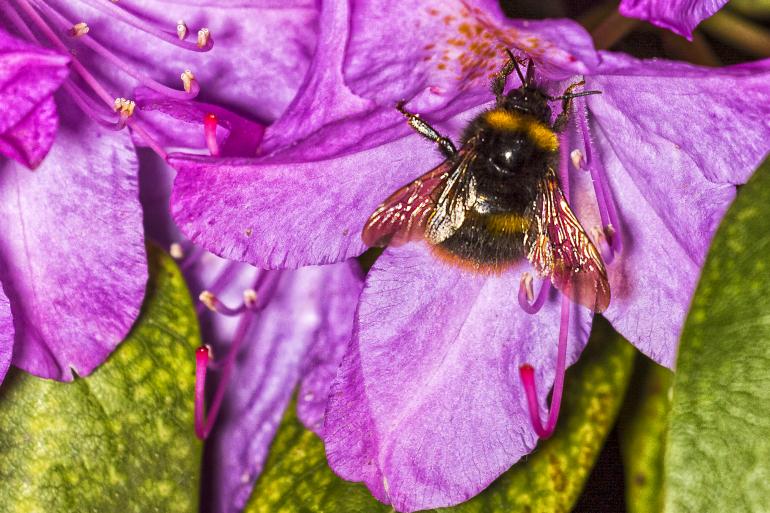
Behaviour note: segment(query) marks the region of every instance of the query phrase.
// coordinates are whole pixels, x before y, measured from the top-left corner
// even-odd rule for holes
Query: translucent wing
[[[456,194],[472,194],[475,199],[475,186],[466,176],[469,148],[464,147],[458,153],[458,159],[447,160],[429,172],[398,190],[385,200],[370,217],[365,226],[362,234],[363,242],[369,246],[400,245],[412,240],[428,235],[429,242],[436,243],[441,241],[438,234],[446,238],[462,224],[465,212],[459,212],[460,207],[468,203],[467,199],[456,199]]]
[[[526,238],[528,249],[528,259],[540,275],[550,277],[554,286],[572,300],[598,313],[606,310],[610,301],[610,289],[606,271],[601,256],[578,221],[568,204],[552,172],[541,183],[532,224]]]
[[[467,172],[476,157],[474,147],[470,145],[460,150],[456,165],[446,180],[446,184],[441,190],[436,200],[435,210],[429,218],[425,233],[427,240],[432,244],[437,244],[445,240],[458,230],[464,222],[466,211],[471,208],[476,201],[476,181],[472,173]]]
[[[449,176],[451,171],[451,161],[444,161],[443,163],[419,178],[399,189],[385,200],[371,215],[364,228],[362,235],[364,243],[369,246],[384,246],[388,244],[397,246],[424,235],[427,221],[436,206],[435,193]]]

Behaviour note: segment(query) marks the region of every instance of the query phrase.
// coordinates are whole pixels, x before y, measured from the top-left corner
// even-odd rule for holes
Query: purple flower
[[[210,112],[207,105],[190,102],[204,85],[201,99],[219,102],[233,108],[256,104],[255,116],[273,117],[288,103],[306,69],[274,59],[252,66],[250,56],[276,54],[279,47],[293,55],[311,51],[297,34],[314,31],[315,9],[305,1],[281,10],[261,2],[191,9],[185,4],[164,1],[134,2],[129,9],[109,1],[18,0],[15,4],[0,3],[0,98],[5,109],[0,124],[0,147],[2,172],[0,217],[4,227],[0,242],[0,279],[10,307],[0,310],[0,321],[15,328],[12,363],[36,375],[63,380],[90,373],[126,335],[138,313],[143,298],[147,275],[138,184],[138,164],[134,142],[151,147],[162,156],[173,137],[191,137],[188,117],[196,108]],[[223,144],[243,148],[253,143],[254,136],[231,137],[257,127],[220,108],[220,121],[213,133]],[[292,21],[291,38],[274,34],[275,49],[261,45],[265,20]],[[11,353],[9,335],[0,344],[0,370]],[[139,109],[132,98],[136,87],[141,87]],[[219,30],[217,51],[208,54]],[[255,83],[263,90],[258,98],[253,95]],[[196,126],[203,133],[203,117]],[[234,24],[234,19],[254,22]]]
[[[624,336],[657,362],[672,368],[681,326],[713,232],[736,192],[768,150],[770,61],[712,70],[668,61],[640,61],[623,55],[594,51],[589,35],[571,21],[507,21],[492,0],[471,5],[459,0],[432,6],[406,1],[398,3],[344,2],[323,4],[318,47],[306,82],[284,115],[266,130],[260,158],[177,157],[170,162],[178,171],[172,198],[172,212],[183,233],[216,254],[271,269],[337,262],[359,254],[366,248],[361,233],[370,216],[389,194],[440,164],[444,158],[408,126],[393,106],[400,101],[454,141],[470,120],[492,104],[488,78],[503,65],[502,48],[512,48],[521,59],[537,62],[537,83],[553,96],[561,95],[569,85],[585,79],[583,90],[599,90],[602,94],[574,100],[570,124],[560,140],[561,188],[606,262],[613,299],[604,314]],[[374,495],[402,512],[454,504],[472,497],[534,447],[539,436],[549,436],[557,415],[564,369],[578,358],[590,331],[592,312],[550,292],[550,280],[542,280],[538,293],[530,284],[532,268],[525,260],[496,276],[477,273],[437,259],[430,245],[420,241],[386,249],[369,274],[359,304],[353,339],[332,388],[323,435],[331,468],[346,479],[365,482]],[[553,405],[546,409],[546,396],[554,383]],[[520,85],[514,74],[509,87]],[[539,417],[549,415],[544,427]]]
[[[698,24],[715,13],[726,4],[728,0],[622,0],[619,9],[624,16],[642,19],[661,27],[670,30],[691,40],[693,31]]]

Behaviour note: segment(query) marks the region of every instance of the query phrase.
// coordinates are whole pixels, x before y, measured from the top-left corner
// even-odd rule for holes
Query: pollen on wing
[[[485,116],[485,120],[495,129],[514,132],[526,132],[535,144],[543,150],[552,152],[558,150],[559,146],[558,138],[551,128],[531,117],[500,109],[495,109],[488,112]]]

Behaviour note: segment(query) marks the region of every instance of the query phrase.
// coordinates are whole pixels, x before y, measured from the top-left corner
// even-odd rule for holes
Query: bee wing
[[[474,175],[468,171],[476,157],[476,152],[471,145],[460,150],[457,162],[447,179],[436,200],[436,206],[428,221],[425,234],[430,243],[437,244],[445,240],[458,230],[464,221],[466,212],[476,201],[476,181]]]
[[[365,226],[362,234],[363,242],[369,246],[400,245],[419,237],[427,236],[429,242],[434,244],[440,242],[456,231],[463,222],[466,206],[475,202],[475,180],[466,171],[475,154],[471,145],[460,149],[457,159],[446,160],[429,172],[398,190],[385,200],[370,217]]]
[[[452,169],[449,160],[443,163],[414,181],[399,189],[385,200],[374,212],[370,217],[363,230],[362,236],[364,243],[370,246],[384,246],[388,244],[397,246],[424,235],[428,218],[436,206],[436,192],[447,179]]]
[[[535,214],[526,239],[528,250],[528,259],[540,275],[550,277],[555,287],[576,303],[583,305],[597,313],[607,310],[610,300],[610,289],[606,271],[601,256],[570,208],[554,176],[551,172],[541,183],[535,208]]]

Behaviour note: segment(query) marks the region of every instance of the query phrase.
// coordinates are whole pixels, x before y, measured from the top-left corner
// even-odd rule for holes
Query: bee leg
[[[496,98],[497,104],[502,101],[504,92],[508,77],[515,71],[516,71],[523,85],[525,83],[525,79],[514,56],[510,50],[506,48],[506,52],[508,55],[508,60],[496,75],[492,83],[492,91]]]
[[[557,117],[554,123],[553,130],[556,132],[562,132],[566,127],[568,122],[573,100],[576,96],[572,92],[575,88],[583,86],[586,82],[580,81],[569,85],[562,96],[562,111]]]
[[[417,114],[410,113],[404,109],[405,100],[402,100],[397,103],[396,107],[408,120],[409,125],[421,135],[437,144],[442,154],[447,158],[453,157],[457,152],[456,148],[450,139],[441,135],[441,134],[426,122]]]

